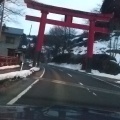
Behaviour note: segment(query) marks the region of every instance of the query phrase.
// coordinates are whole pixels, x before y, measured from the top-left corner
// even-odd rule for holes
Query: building
[[[23,29],[13,28],[9,27],[5,27],[7,28],[3,29],[0,40],[0,56],[14,56],[15,54],[15,52],[18,47],[20,43],[21,37],[23,34]]]

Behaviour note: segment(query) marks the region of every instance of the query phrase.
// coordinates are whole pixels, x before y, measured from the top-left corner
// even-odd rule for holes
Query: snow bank
[[[0,81],[7,79],[11,79],[17,77],[24,78],[32,74],[33,72],[41,70],[39,69],[41,68],[34,67],[29,70],[25,70],[13,72],[2,74],[0,74]]]
[[[49,65],[52,65],[60,67],[68,68],[73,70],[77,70],[81,72],[87,72],[85,70],[81,70],[82,66],[81,64],[69,64],[65,63],[59,64],[53,63],[49,63]],[[87,73],[89,74],[98,76],[105,77],[113,79],[119,80],[117,83],[120,83],[120,78],[120,74],[116,75],[112,75],[104,73],[101,73],[97,70],[92,70],[91,73]]]
[[[88,40],[88,38],[83,38],[83,42],[84,41]]]
[[[97,70],[92,70],[91,73],[88,74],[90,74],[98,76],[105,77],[113,79],[120,80],[120,74],[116,75],[112,75],[104,73],[101,73]],[[120,81],[119,82],[120,84]]]
[[[20,67],[20,65],[12,65],[10,66],[6,66],[0,67],[0,70],[9,69]]]
[[[73,41],[79,39],[79,37],[75,37],[75,38],[69,40]]]
[[[106,51],[110,50],[110,39],[109,41],[101,40],[100,41],[96,41],[94,42],[93,51],[94,54],[108,54],[109,56],[110,53]],[[71,49],[73,54],[77,55],[78,54],[82,55],[87,53],[87,47],[83,46],[76,46]],[[115,58],[118,64],[120,65],[120,55],[118,52],[115,56]],[[111,45],[112,43],[111,49],[114,49],[114,45],[115,37],[112,37],[111,40]],[[118,51],[120,48],[120,38],[119,36],[117,47]],[[83,41],[87,39],[85,38],[83,38]]]
[[[82,66],[81,64],[69,64],[65,63],[59,64],[53,63],[49,63],[49,65],[54,65],[55,66],[62,67],[75,70],[79,70],[83,67]]]
[[[32,67],[33,65],[34,64],[30,63],[29,66]]]
[[[108,48],[109,44],[109,41],[95,41],[94,44],[93,49],[93,53],[96,54],[107,54],[107,52],[105,51],[109,50],[109,46]],[[86,54],[87,50],[87,47],[83,46],[77,46],[73,48],[72,49],[72,50],[74,54],[78,54],[83,55],[81,54]],[[88,38],[83,38],[83,41],[87,39]]]

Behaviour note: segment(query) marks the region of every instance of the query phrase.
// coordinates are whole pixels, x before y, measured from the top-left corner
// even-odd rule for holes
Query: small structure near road
[[[23,33],[23,29],[14,28],[8,27],[7,27],[2,31],[0,42],[0,55],[3,56],[15,56],[16,49],[18,48],[21,38],[21,37]]]
[[[0,56],[0,67],[4,66],[17,65],[20,63],[19,58],[17,57],[10,57],[6,56],[8,57]]]

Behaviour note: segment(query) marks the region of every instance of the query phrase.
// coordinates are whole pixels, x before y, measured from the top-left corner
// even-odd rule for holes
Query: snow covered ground
[[[19,65],[12,65],[10,66],[6,66],[0,67],[0,70],[8,69],[17,68],[21,66]]]
[[[101,54],[106,53],[107,50],[109,50],[109,41],[95,41],[94,44],[93,49],[93,53],[96,54]],[[78,54],[82,55],[87,53],[87,47],[83,46],[77,46],[73,48],[72,49],[72,50],[74,54]],[[83,39],[84,39],[84,38],[83,37]]]
[[[98,40],[100,41],[96,41],[94,42],[93,51],[94,54],[109,54],[107,55],[111,54],[106,51],[110,50],[110,40],[106,41],[104,40]],[[78,46],[80,45],[77,46],[72,48],[72,53],[77,54],[78,54],[82,55],[87,53],[87,47],[83,46]],[[111,39],[111,49],[115,49],[115,45],[118,50],[120,49],[120,37],[118,37],[118,42],[115,38],[115,37],[114,35]],[[118,52],[115,56],[116,59],[118,64],[120,64],[120,55]],[[85,38],[83,38],[83,41],[87,39]],[[77,39],[76,37],[74,40]]]
[[[25,70],[12,72],[3,74],[0,74],[0,81],[6,80],[7,79],[11,79],[17,77],[21,78],[25,78],[33,73],[33,72],[41,70],[39,69],[41,68],[34,67],[29,70]]]
[[[79,70],[83,67],[82,66],[81,64],[70,64],[64,63],[60,64],[52,63],[47,63],[50,65],[54,65],[55,66],[67,68],[75,70]]]

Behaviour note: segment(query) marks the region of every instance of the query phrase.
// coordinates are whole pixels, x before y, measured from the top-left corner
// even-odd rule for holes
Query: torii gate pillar
[[[44,38],[44,34],[46,23],[47,16],[48,12],[44,11],[41,11],[42,15],[41,16],[39,29],[38,33],[37,42],[35,49],[35,53],[33,62],[33,66],[37,65],[38,67],[40,62],[39,60],[42,47]]]
[[[92,63],[93,51],[93,47],[94,43],[93,45],[94,41],[95,27],[95,20],[90,20],[89,34],[88,38],[87,49],[87,57],[86,66],[86,70],[87,72],[91,72]]]

